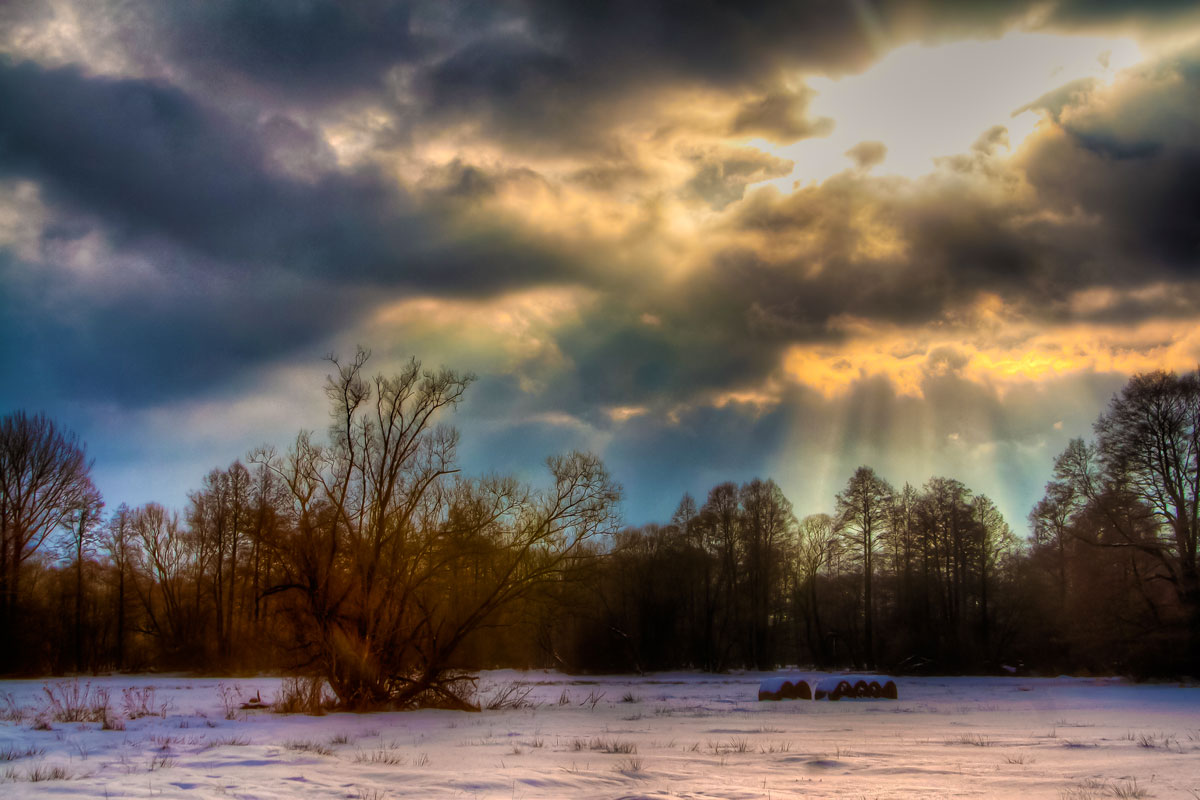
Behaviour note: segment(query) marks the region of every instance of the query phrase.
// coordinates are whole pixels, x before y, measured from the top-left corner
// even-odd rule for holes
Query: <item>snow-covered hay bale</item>
[[[898,694],[894,681],[888,680],[884,683],[870,677],[849,675],[822,678],[814,684],[813,697],[818,700],[824,699],[835,701],[845,698],[853,699],[864,698],[898,699]]]
[[[784,678],[776,677],[763,679],[760,683],[757,697],[761,701],[768,700],[775,701],[789,699],[800,699],[811,700],[812,694],[808,682],[800,678]]]
[[[832,701],[836,701],[846,697],[854,697],[853,684],[842,678],[835,677],[822,679],[817,684],[814,694],[815,699],[826,699]]]
[[[758,700],[761,701],[767,700],[776,701],[783,699],[783,688],[785,683],[790,683],[784,678],[776,678],[764,678],[760,683],[758,694]]]

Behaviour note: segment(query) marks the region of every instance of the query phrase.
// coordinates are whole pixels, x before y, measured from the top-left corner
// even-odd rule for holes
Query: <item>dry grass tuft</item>
[[[312,753],[324,756],[333,756],[333,748],[315,741],[307,740],[290,740],[285,742],[283,746],[289,750]]]

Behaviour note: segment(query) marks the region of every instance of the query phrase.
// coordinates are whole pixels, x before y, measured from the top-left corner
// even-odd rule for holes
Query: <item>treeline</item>
[[[816,514],[797,521],[783,492],[771,480],[715,486],[701,506],[685,495],[670,524],[628,529],[617,536],[612,549],[595,567],[589,588],[577,598],[576,637],[582,641],[604,640],[607,668],[655,670],[691,666],[714,671],[743,666],[766,670],[782,663],[955,671],[990,669],[1019,658],[1021,595],[1018,579],[1023,549],[990,500],[951,479],[935,478],[919,490],[907,485],[896,491],[867,467],[861,467],[836,499],[836,515]]]
[[[779,486],[769,479],[714,485],[700,502],[685,494],[670,521],[617,530],[614,520],[619,491],[595,457],[578,453],[550,461],[550,485],[536,489],[507,478],[466,479],[453,464],[458,435],[436,419],[459,402],[472,377],[423,371],[415,360],[400,376],[364,378],[361,353],[326,386],[336,421],[324,443],[303,434],[283,453],[265,449],[207,475],[179,513],[155,504],[104,510],[81,442],[46,418],[17,412],[0,418],[0,669],[11,674],[123,669],[300,670],[324,676],[346,705],[461,705],[463,670],[496,666],[544,666],[577,671],[766,668],[787,664],[953,673],[1003,670],[1120,672],[1141,675],[1195,675],[1200,667],[1200,581],[1197,576],[1197,500],[1200,495],[1200,374],[1135,376],[1098,419],[1094,441],[1075,440],[1057,460],[1045,496],[1030,513],[1031,539],[1017,539],[991,500],[950,477],[895,488],[865,465],[854,472],[825,513],[798,517]]]

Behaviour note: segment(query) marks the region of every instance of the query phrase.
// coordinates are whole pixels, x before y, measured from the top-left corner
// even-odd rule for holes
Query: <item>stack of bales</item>
[[[785,678],[777,677],[764,679],[760,684],[758,695],[759,700],[809,699],[837,701],[845,698],[859,698],[898,699],[898,691],[894,681],[885,677],[882,684],[878,677],[842,675],[822,678],[811,681],[801,678]]]
[[[802,678],[769,678],[763,680],[760,684],[758,695],[758,700],[779,700],[796,699],[811,700],[813,696],[810,684]]]

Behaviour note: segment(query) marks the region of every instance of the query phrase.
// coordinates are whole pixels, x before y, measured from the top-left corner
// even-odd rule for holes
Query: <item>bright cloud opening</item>
[[[1033,110],[1014,113],[1037,98],[1072,81],[1091,78],[1110,83],[1120,71],[1141,62],[1143,55],[1133,39],[1015,33],[994,40],[957,42],[932,46],[913,44],[897,48],[860,75],[837,79],[814,77],[806,81],[817,93],[808,111],[814,117],[831,117],[836,124],[830,137],[808,139],[783,147],[755,139],[754,146],[797,163],[793,174],[770,182],[788,192],[796,182],[822,181],[852,165],[846,152],[863,142],[876,141],[887,147],[885,157],[877,169],[880,173],[915,177],[933,171],[936,158],[968,151],[981,135],[997,124],[1008,128],[1008,145],[1014,150],[1033,131],[1039,119]]]

